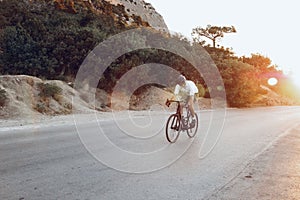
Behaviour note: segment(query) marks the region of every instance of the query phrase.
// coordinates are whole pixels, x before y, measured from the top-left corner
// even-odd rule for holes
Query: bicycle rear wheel
[[[187,135],[191,138],[192,138],[196,135],[198,128],[198,117],[196,113],[195,114],[195,121],[194,125],[192,121],[193,121],[192,116],[190,116],[188,120],[188,124]]]
[[[180,129],[181,124],[179,116],[176,114],[172,114],[168,119],[166,126],[166,137],[169,142],[172,143],[176,142],[177,138],[178,139],[179,134],[181,127]]]

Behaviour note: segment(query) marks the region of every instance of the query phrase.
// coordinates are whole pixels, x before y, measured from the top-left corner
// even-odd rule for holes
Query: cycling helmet
[[[184,82],[185,84],[186,79],[185,76],[181,75],[177,78],[177,84],[182,85]]]

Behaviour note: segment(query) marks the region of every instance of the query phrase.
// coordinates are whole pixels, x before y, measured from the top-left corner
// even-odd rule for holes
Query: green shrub
[[[198,88],[198,92],[197,96],[200,97],[204,97],[206,92],[206,90],[202,84],[196,84],[197,88]]]
[[[0,89],[0,105],[1,107],[5,105],[8,99],[6,91],[4,89]]]
[[[59,87],[59,86],[47,83],[46,84],[42,83],[40,83],[39,86],[40,90],[41,90],[39,94],[39,96],[47,98],[48,97],[54,97],[61,94],[62,92],[62,88]]]
[[[72,110],[72,108],[73,108],[71,103],[64,103],[63,106],[65,108],[68,110]]]
[[[39,104],[38,102],[35,108],[35,110],[36,110],[41,113],[45,113],[47,110],[47,106],[43,103],[39,102]]]

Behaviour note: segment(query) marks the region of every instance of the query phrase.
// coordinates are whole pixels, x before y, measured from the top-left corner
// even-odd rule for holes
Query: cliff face
[[[150,22],[155,21],[156,18],[150,19],[150,16],[145,17],[143,13],[147,13],[146,15],[152,15],[152,13],[148,13],[139,8],[143,5],[140,3],[136,3],[137,7],[138,8],[134,9],[133,8],[135,4],[131,5],[126,3],[124,4],[121,2],[116,2],[119,0],[111,0],[113,1],[107,0],[27,0],[30,2],[40,2],[44,1],[51,4],[54,4],[55,8],[70,13],[77,13],[83,10],[88,10],[97,15],[107,15],[113,17],[115,20],[128,25],[147,26],[152,26]],[[128,13],[129,9],[136,10],[140,12],[129,12]],[[158,26],[159,22],[153,23],[154,27]],[[139,15],[143,14],[143,17]],[[159,15],[158,13],[154,16]]]
[[[77,13],[80,9],[84,8],[89,10],[96,14],[98,13],[112,14],[117,9],[113,9],[113,7],[116,7],[124,8],[126,14],[114,13],[118,15],[116,16],[123,18],[120,20],[124,20],[130,25],[137,22],[137,20],[142,22],[137,25],[145,26],[149,25],[154,28],[163,31],[168,31],[167,26],[163,18],[155,9],[151,4],[146,2],[142,0],[44,0],[49,2],[53,2],[56,8],[62,10],[66,11],[70,13]],[[28,0],[31,2],[39,0]],[[139,16],[142,20],[138,20]]]
[[[141,17],[143,21],[144,21],[148,22],[150,26],[156,29],[168,32],[168,28],[163,18],[155,9],[151,4],[146,2],[142,0],[106,0],[115,5],[120,4],[120,5],[124,5],[125,9],[126,12],[130,15],[136,15]]]

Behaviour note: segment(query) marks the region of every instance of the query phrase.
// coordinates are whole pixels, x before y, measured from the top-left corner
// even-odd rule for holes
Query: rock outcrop
[[[120,4],[120,5],[124,5],[126,12],[130,15],[134,15],[139,16],[143,19],[141,20],[148,22],[150,26],[156,29],[163,31],[168,32],[168,28],[163,18],[155,9],[151,4],[146,2],[142,0],[106,0],[115,5]]]
[[[168,32],[168,28],[163,18],[155,9],[151,4],[146,2],[142,0],[94,0],[96,1],[88,0],[44,0],[44,2],[53,3],[57,9],[63,10],[70,13],[76,13],[82,8],[87,9],[96,14],[99,13],[111,14],[113,13],[118,15],[117,17],[123,18],[129,25],[136,22],[140,17],[142,22],[147,22],[143,23],[139,22],[138,25],[146,26],[149,25],[154,28],[161,31]],[[126,14],[114,13],[114,12],[112,6],[119,6],[124,7]],[[43,0],[29,0],[27,1],[32,2],[38,2]]]

